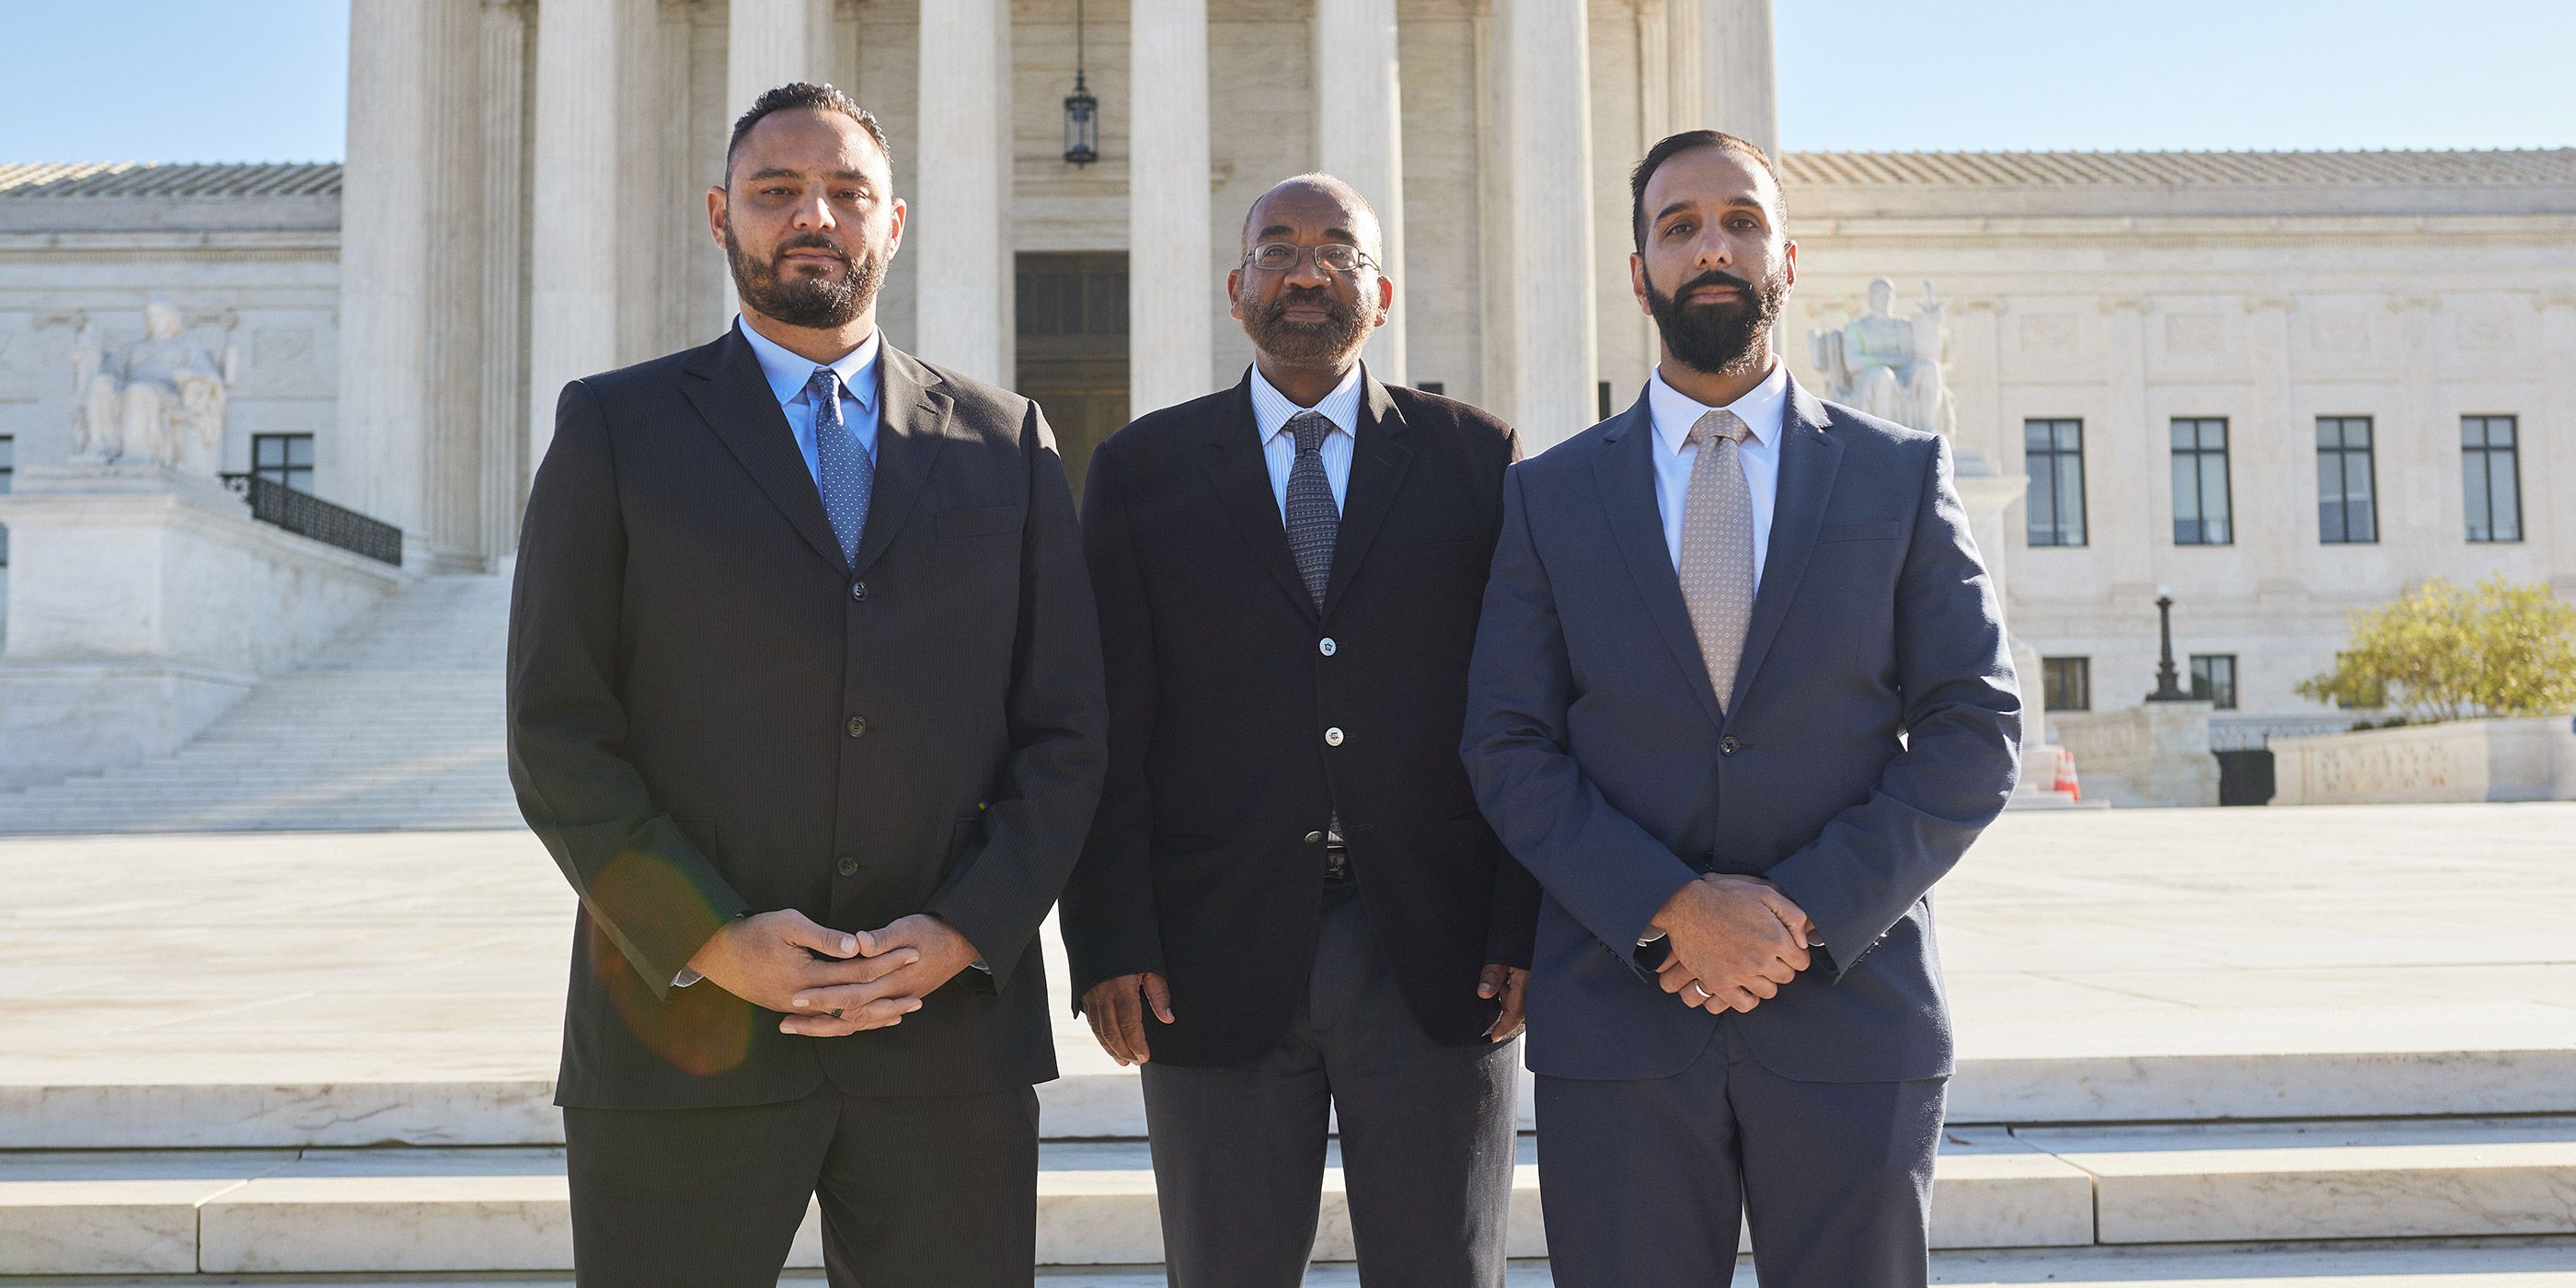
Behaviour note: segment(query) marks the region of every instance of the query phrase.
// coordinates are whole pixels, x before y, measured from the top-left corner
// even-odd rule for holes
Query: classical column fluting
[[[1771,0],[1684,0],[1701,6],[1701,85],[1706,98],[1705,125],[1751,141],[1776,155],[1778,149],[1775,57]]]
[[[614,235],[618,218],[618,101],[620,0],[545,0],[539,7],[532,174],[541,180],[533,185],[528,423],[531,467],[541,461],[553,434],[555,405],[566,382],[616,366],[619,259]]]
[[[1211,208],[1206,0],[1135,0],[1130,9],[1132,86],[1130,180],[1130,415],[1138,415],[1208,393],[1213,374],[1213,322],[1222,299]]]
[[[1505,82],[1514,101],[1507,125],[1507,217],[1511,224],[1512,334],[1507,346],[1512,415],[1526,451],[1533,454],[1590,426],[1597,418],[1595,385],[1598,361],[1587,16],[1584,0],[1502,0],[1507,10]]]
[[[432,134],[427,51],[434,25],[428,7],[409,0],[352,0],[350,79],[366,91],[349,95],[348,154],[343,177],[338,397],[335,438],[317,453],[317,489],[325,497],[417,534],[423,522],[418,485],[425,451],[429,348]]]
[[[427,204],[429,227],[428,351],[423,454],[409,469],[434,567],[441,571],[481,571],[487,566],[482,523],[480,380],[483,354],[478,340],[483,282],[483,115],[482,18],[476,5],[429,5],[427,100],[430,113]]]
[[[487,559],[496,559],[515,549],[519,513],[526,486],[523,419],[529,409],[523,343],[526,300],[525,281],[526,49],[528,13],[522,0],[484,0],[482,34],[482,283],[480,324],[476,338],[481,356],[479,476],[481,547]]]
[[[746,109],[759,94],[773,87],[800,81],[828,84],[832,77],[833,0],[730,0],[727,39],[727,124]]]
[[[973,377],[1006,385],[1013,380],[1008,324],[1013,242],[1009,0],[940,0],[921,9],[920,50],[919,166],[902,252],[917,258],[917,343],[922,356]]]
[[[1372,375],[1388,384],[1407,384],[1401,91],[1396,0],[1317,0],[1314,27],[1314,74],[1319,168],[1352,184],[1377,211],[1384,241],[1380,264],[1396,289],[1390,321],[1375,333],[1363,354]]]

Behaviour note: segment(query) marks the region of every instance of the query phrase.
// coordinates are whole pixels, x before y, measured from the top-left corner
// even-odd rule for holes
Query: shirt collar
[[[873,406],[877,395],[875,368],[881,348],[881,331],[873,331],[859,346],[831,364],[820,364],[791,352],[761,334],[746,323],[738,323],[738,329],[752,347],[763,374],[782,406],[802,397],[816,367],[828,365],[838,377],[847,396],[858,402],[864,408]]]
[[[1254,408],[1259,439],[1265,445],[1283,429],[1289,420],[1302,411],[1312,410],[1323,414],[1336,430],[1354,437],[1365,363],[1354,363],[1352,368],[1335,388],[1310,409],[1300,407],[1266,380],[1256,364],[1251,373]]]
[[[1752,438],[1761,446],[1769,447],[1779,442],[1785,411],[1788,380],[1787,364],[1775,356],[1771,372],[1754,388],[1726,407],[1747,424]],[[1690,431],[1700,417],[1713,408],[1679,392],[1665,382],[1658,368],[1651,377],[1648,392],[1649,408],[1654,430],[1667,452],[1678,454],[1684,447]]]

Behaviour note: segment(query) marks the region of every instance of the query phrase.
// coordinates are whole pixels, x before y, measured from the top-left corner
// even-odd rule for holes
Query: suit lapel
[[[814,549],[837,568],[842,564],[841,548],[824,509],[818,489],[802,458],[781,408],[749,344],[738,332],[729,332],[724,338],[699,350],[682,370],[695,379],[682,385],[687,398],[748,473]]]
[[[1210,480],[1223,507],[1255,555],[1281,589],[1310,620],[1318,620],[1316,609],[1296,566],[1270,480],[1251,403],[1250,372],[1229,398],[1208,437]]]
[[[1593,458],[1596,477],[1609,524],[1643,602],[1712,724],[1723,724],[1723,717],[1691,624],[1663,532],[1654,481],[1654,435],[1647,397],[1641,396],[1604,436]]]
[[[1354,457],[1345,489],[1346,501],[1339,522],[1324,611],[1326,618],[1340,602],[1392,504],[1414,455],[1403,441],[1407,427],[1382,383],[1364,375],[1362,412],[1355,430]]]
[[[1828,423],[1822,404],[1791,380],[1784,410],[1779,474],[1770,536],[1759,586],[1727,710],[1738,710],[1784,621],[1814,547],[1843,451],[1842,444],[1823,431]]]
[[[889,546],[919,499],[945,438],[952,398],[938,388],[943,379],[911,356],[886,345],[881,347],[878,365],[880,397],[874,480],[866,522],[855,560],[855,572],[864,572]]]

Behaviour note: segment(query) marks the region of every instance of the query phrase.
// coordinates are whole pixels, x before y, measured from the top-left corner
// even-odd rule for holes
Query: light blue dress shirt
[[[1256,366],[1251,373],[1251,393],[1257,428],[1273,492],[1285,523],[1287,487],[1296,452],[1294,436],[1281,432],[1290,419],[1308,409],[1324,415],[1334,426],[1318,448],[1338,514],[1343,509],[1355,445],[1356,424],[1360,409],[1364,364],[1356,363],[1340,383],[1312,408],[1299,406],[1267,381]]]
[[[881,332],[873,332],[861,345],[831,364],[820,364],[789,351],[737,319],[739,328],[753,349],[765,378],[779,401],[809,474],[820,485],[819,451],[815,435],[815,408],[807,387],[816,368],[829,365],[839,378],[842,421],[861,449],[874,461],[879,419],[876,406],[880,400],[877,364],[881,348]]]
[[[1743,420],[1751,433],[1739,444],[1738,457],[1748,488],[1752,510],[1753,570],[1755,587],[1758,592],[1775,510],[1788,378],[1785,363],[1775,359],[1771,372],[1760,384],[1726,408]],[[1671,388],[1658,371],[1649,379],[1648,402],[1656,440],[1652,456],[1656,478],[1656,498],[1669,555],[1678,571],[1685,508],[1690,477],[1699,449],[1686,443],[1693,425],[1711,408]]]

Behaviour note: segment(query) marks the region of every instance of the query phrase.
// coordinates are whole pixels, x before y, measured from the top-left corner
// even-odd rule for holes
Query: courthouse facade
[[[261,471],[402,527],[412,568],[499,568],[562,381],[705,341],[730,318],[729,287],[702,211],[731,120],[760,88],[801,77],[839,83],[883,119],[913,222],[881,298],[888,338],[930,359],[1033,393],[1058,425],[1072,468],[1128,415],[1234,383],[1251,354],[1222,297],[1244,209],[1276,179],[1317,167],[1351,178],[1386,216],[1398,309],[1368,355],[1376,374],[1490,407],[1542,448],[1635,398],[1655,355],[1652,328],[1629,297],[1627,167],[1659,135],[1704,124],[1775,142],[1768,0],[353,0],[349,162],[340,166],[0,165],[0,448],[25,465],[70,455],[71,349],[84,324],[120,343],[154,294],[176,303],[200,342],[241,352],[223,468]],[[2380,603],[2426,577],[2542,579],[2576,599],[2576,151],[2298,154],[1785,154],[1786,192],[1803,273],[1781,331],[1798,377],[1821,389],[1805,336],[1859,313],[1873,278],[1942,303],[1962,471],[2032,489],[1993,528],[2014,634],[2034,647],[2057,706],[2128,707],[2152,684],[2158,588],[2175,597],[2176,643],[2229,720],[2332,722],[2290,687],[2329,664],[2348,609]],[[1066,114],[1077,76],[1099,102],[1096,162],[1067,161]]]

